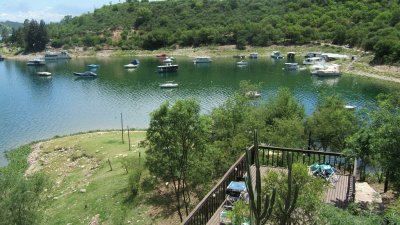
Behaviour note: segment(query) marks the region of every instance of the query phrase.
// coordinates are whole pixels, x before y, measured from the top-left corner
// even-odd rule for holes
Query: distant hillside
[[[0,25],[3,25],[12,29],[12,28],[17,29],[23,26],[23,23],[8,21],[4,21],[6,22],[0,22]]]
[[[177,46],[221,45],[234,44],[241,50],[245,45],[264,46],[275,44],[285,45],[290,44],[304,44],[314,41],[331,42],[335,44],[359,47],[376,53],[375,62],[380,63],[384,62],[391,63],[400,61],[400,38],[398,34],[400,27],[400,7],[397,1],[350,0],[346,1],[338,0],[295,0],[291,1],[267,0],[178,0],[155,2],[141,2],[129,0],[124,3],[104,6],[89,13],[76,17],[66,17],[59,23],[49,25],[49,33],[53,46],[95,46],[99,48],[106,46],[113,46],[122,49],[154,49]]]
[[[11,34],[13,29],[17,29],[23,26],[23,24],[22,23],[7,21],[5,22],[0,22],[0,37],[2,38],[3,35],[7,35]]]

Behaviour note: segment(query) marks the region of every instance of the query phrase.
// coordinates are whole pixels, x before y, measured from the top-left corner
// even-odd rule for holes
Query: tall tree
[[[200,105],[194,100],[178,100],[171,108],[168,103],[161,104],[160,108],[151,113],[151,119],[149,128],[147,132],[147,139],[149,146],[147,150],[146,163],[150,173],[158,177],[165,182],[171,182],[174,188],[176,204],[176,208],[181,220],[183,219],[182,209],[186,210],[184,211],[188,216],[191,192],[195,188],[189,184],[196,183],[195,179],[199,177],[207,177],[206,174],[210,172],[205,170],[202,163],[193,163],[200,161],[204,158],[206,150],[205,140],[208,136],[208,123],[205,117],[200,116]],[[193,173],[205,173],[200,176]]]

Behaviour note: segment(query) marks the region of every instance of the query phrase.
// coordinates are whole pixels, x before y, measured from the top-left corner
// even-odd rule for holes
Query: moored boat
[[[311,74],[323,77],[330,76],[338,76],[342,73],[340,73],[339,65],[337,64],[319,64],[311,67]]]
[[[173,57],[167,57],[162,61],[165,63],[172,63],[174,59]]]
[[[27,64],[27,65],[32,66],[41,66],[46,64],[46,62],[42,59],[32,59],[28,61]]]
[[[248,64],[249,63],[243,60],[240,61],[239,60],[236,64],[240,66],[244,66]]]
[[[179,66],[180,65],[175,64],[167,63],[165,65],[157,66],[158,70],[158,72],[174,72],[178,70]]]
[[[283,57],[279,51],[273,51],[271,54],[271,58],[276,59],[283,59],[284,57],[284,55]]]
[[[0,56],[0,61],[4,61],[5,58],[1,55]]]
[[[261,97],[261,94],[257,91],[248,91],[245,95],[248,97],[252,98]]]
[[[299,63],[287,63],[283,64],[285,65],[284,69],[287,70],[298,70],[300,68],[298,64]]]
[[[68,53],[67,51],[55,52],[47,51],[45,54],[44,59],[47,60],[52,60],[67,59],[71,59],[71,57]]]
[[[346,109],[353,110],[357,108],[357,106],[351,105],[345,105],[344,108]]]
[[[164,88],[174,88],[178,87],[178,84],[176,83],[173,82],[175,81],[166,81],[168,82],[159,85],[159,87]]]
[[[211,57],[207,56],[199,56],[201,57],[196,57],[194,61],[192,61],[196,64],[197,63],[211,63],[212,61]]]
[[[325,62],[325,59],[321,57],[308,57],[310,58],[305,58],[307,59],[303,60],[303,64],[305,65],[309,65],[320,64]]]
[[[74,76],[75,75],[79,77],[97,77],[97,74],[92,71],[88,71],[84,72],[74,72]]]
[[[129,69],[136,68],[139,66],[140,62],[138,59],[136,59],[132,60],[129,64],[124,65],[124,67]]]
[[[48,77],[52,75],[50,72],[43,71],[41,72],[37,72],[37,75],[40,76],[44,77]]]
[[[252,52],[254,53],[250,53],[249,58],[254,59],[258,58],[258,53],[256,52]]]
[[[97,64],[90,64],[88,65],[87,66],[87,67],[92,68],[98,68],[101,66]]]

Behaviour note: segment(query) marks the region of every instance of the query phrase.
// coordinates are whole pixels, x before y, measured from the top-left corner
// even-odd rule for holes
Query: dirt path
[[[24,176],[28,176],[36,172],[40,169],[39,161],[39,158],[43,142],[40,142],[36,144],[35,144],[31,147],[32,149],[32,151],[29,155],[27,159],[29,167],[28,168],[25,172]]]

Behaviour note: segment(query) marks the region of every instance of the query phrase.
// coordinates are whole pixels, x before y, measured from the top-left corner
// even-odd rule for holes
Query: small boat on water
[[[271,54],[271,58],[276,59],[283,59],[284,57],[284,55],[283,57],[279,51],[273,51]]]
[[[158,72],[174,72],[178,70],[179,66],[180,65],[175,64],[167,63],[165,65],[157,66],[158,70]]]
[[[129,64],[124,65],[124,68],[131,69],[136,68],[139,66],[136,64],[129,63]]]
[[[297,64],[299,63],[285,63],[284,66],[285,66],[284,69],[287,70],[297,70],[301,67]]]
[[[211,57],[207,56],[203,56],[199,57],[196,57],[194,61],[193,61],[195,64],[200,63],[211,63],[212,61]]]
[[[353,110],[357,108],[357,106],[351,105],[345,105],[344,108],[346,109]]]
[[[88,65],[87,66],[87,67],[92,68],[98,68],[101,66],[97,64],[90,64]]]
[[[173,57],[167,57],[162,61],[165,63],[172,63],[174,59]]]
[[[310,58],[305,58],[307,59],[303,60],[303,64],[306,65],[313,65],[318,64],[325,63],[325,59],[321,57],[308,57]]]
[[[245,95],[248,97],[252,98],[261,97],[261,94],[257,91],[248,91]]]
[[[290,60],[294,60],[295,58],[296,53],[294,52],[287,52],[287,59]]]
[[[97,77],[97,74],[91,71],[88,71],[84,72],[74,72],[74,76],[75,75],[79,77]]]
[[[238,66],[245,66],[249,63],[243,60],[240,61],[236,63]]]
[[[237,58],[242,59],[246,58],[246,56],[241,54],[237,55],[234,55],[233,58]]]
[[[254,53],[250,53],[249,58],[253,59],[257,59],[258,57],[258,53],[256,52],[252,52]]]
[[[41,59],[32,59],[28,61],[27,64],[29,66],[42,66],[46,64],[45,60]]]
[[[48,77],[52,75],[50,72],[43,71],[41,72],[37,72],[37,75],[40,76],[44,77]]]
[[[338,64],[318,64],[311,67],[311,74],[316,75],[321,77],[332,76],[339,76],[341,73]]]
[[[0,56],[0,61],[4,61],[5,58],[1,55]]]
[[[55,52],[47,51],[45,54],[44,59],[47,60],[52,60],[67,59],[71,59],[71,57],[68,53],[67,51]]]
[[[138,59],[135,59],[131,61],[131,63],[124,65],[125,68],[130,69],[137,68],[139,66],[140,62]]]
[[[178,87],[178,84],[176,83],[173,82],[175,81],[166,81],[168,82],[159,85],[159,87],[164,88],[174,88]]]

